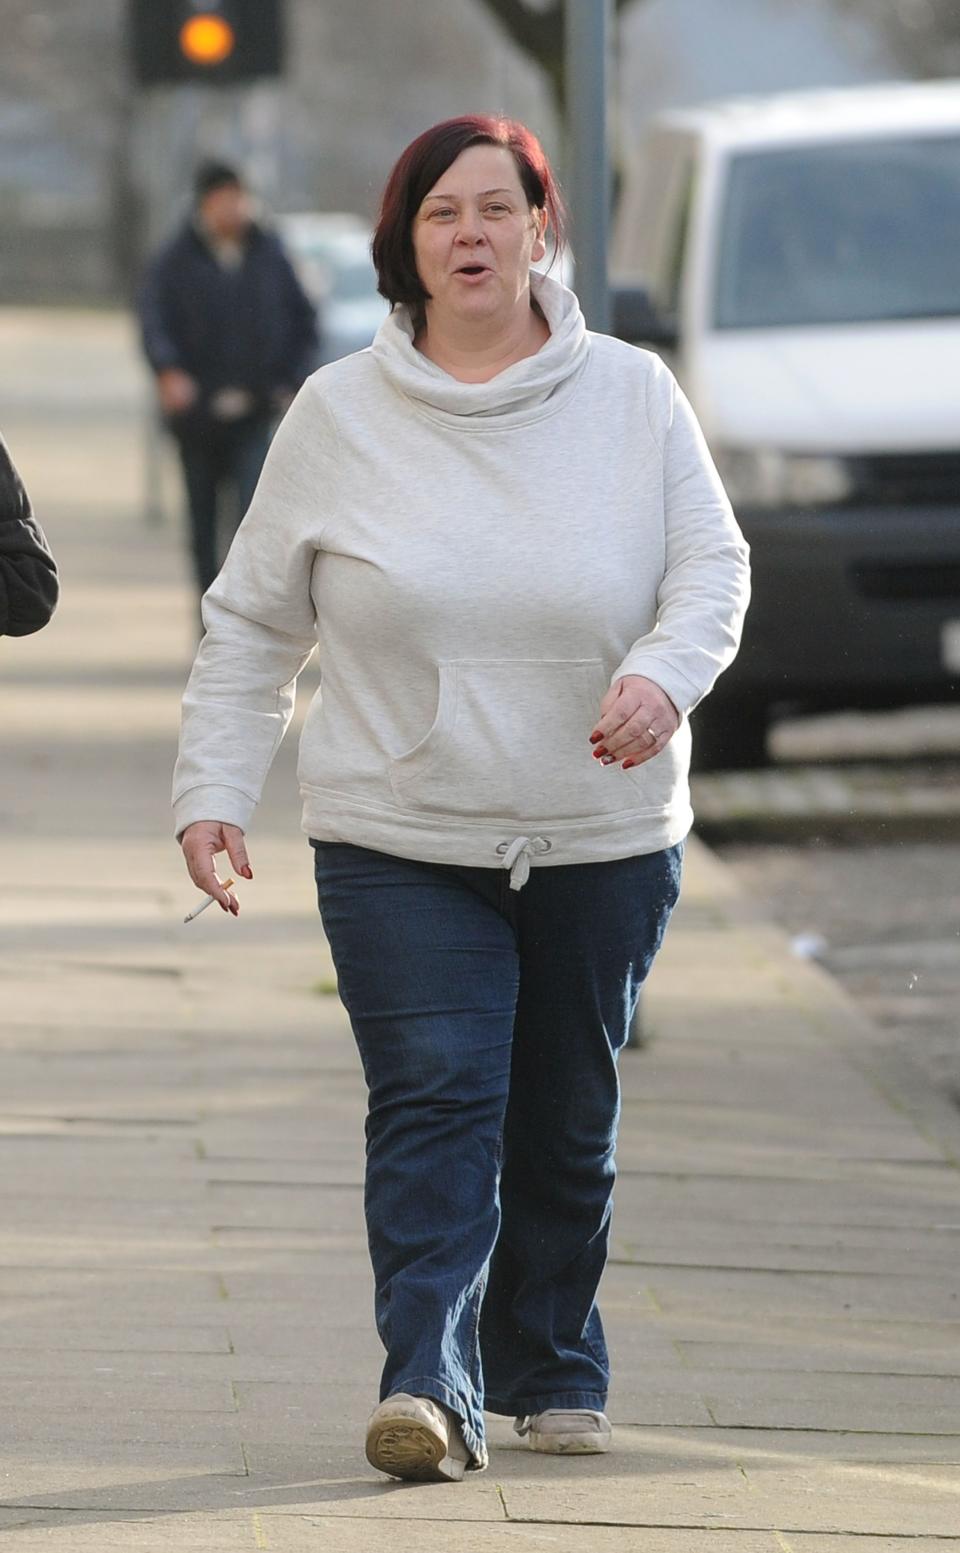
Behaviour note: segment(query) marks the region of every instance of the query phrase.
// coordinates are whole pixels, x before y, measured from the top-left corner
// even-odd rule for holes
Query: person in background
[[[296,676],[318,647],[323,683],[308,712],[299,755],[304,828],[313,843],[320,910],[368,1084],[366,1216],[385,1366],[365,1441],[369,1462],[399,1479],[456,1481],[487,1464],[483,1411],[508,1415],[534,1451],[590,1456],[610,1448],[608,1353],[596,1300],[610,1233],[619,1093],[616,1061],[679,890],[683,841],[690,827],[690,713],[735,655],[748,594],[747,551],[698,426],[669,369],[653,354],[588,330],[574,293],[533,269],[564,220],[554,177],[538,140],[521,123],[469,115],[434,126],[404,150],[388,180],[372,249],[381,291],[393,306],[372,347],[324,367],[307,382],[275,438],[253,504],[203,606],[206,629],[187,689],[175,790],[176,829],[193,882],[235,916],[240,906],[214,869],[222,850],[243,878],[252,877],[244,836],[293,707]]]
[[[0,635],[23,636],[37,632],[50,621],[58,603],[59,583],[57,567],[42,530],[34,517],[29,499],[4,442],[0,437]]]
[[[196,170],[194,209],[185,224],[149,263],[141,290],[139,308],[144,352],[155,375],[161,412],[178,445],[185,482],[196,583],[202,596],[213,580],[223,559],[218,519],[224,487],[232,486],[235,499],[231,535],[250,503],[274,426],[319,359],[317,311],[302,288],[279,238],[256,221],[254,200],[241,175],[225,162],[207,161]]]

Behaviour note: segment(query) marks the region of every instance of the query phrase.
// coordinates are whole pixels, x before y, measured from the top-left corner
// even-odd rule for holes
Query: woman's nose
[[[483,231],[482,224],[477,214],[472,212],[465,212],[461,216],[457,236],[461,242],[473,244],[483,237]]]

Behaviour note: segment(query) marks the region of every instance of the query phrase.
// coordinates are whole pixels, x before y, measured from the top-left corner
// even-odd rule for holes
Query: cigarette
[[[217,898],[212,895],[207,895],[202,903],[184,917],[184,923],[189,923],[197,917],[211,905]],[[236,883],[232,877],[223,881],[223,889],[227,890]]]

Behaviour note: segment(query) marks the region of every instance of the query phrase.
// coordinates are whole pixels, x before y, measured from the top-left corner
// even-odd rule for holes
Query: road
[[[774,737],[775,763],[768,771],[698,780],[697,807],[711,842],[742,883],[794,938],[796,952],[816,957],[868,1012],[901,1059],[920,1065],[940,1090],[960,1106],[960,709],[938,707],[869,715],[846,714],[781,724]]]

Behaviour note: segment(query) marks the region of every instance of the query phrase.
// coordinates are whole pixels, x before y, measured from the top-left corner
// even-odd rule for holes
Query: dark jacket
[[[40,527],[33,516],[29,499],[4,443],[0,437],[0,635],[22,636],[35,632],[48,623],[58,603],[59,585],[56,564]]]
[[[200,385],[200,414],[213,394],[226,387],[250,391],[260,412],[270,413],[277,394],[296,391],[318,363],[319,345],[316,310],[302,288],[278,238],[255,224],[250,228],[242,261],[235,270],[221,266],[192,219],[186,224],[149,264],[140,293],[139,308],[144,350],[154,373],[174,366],[190,374]]]

